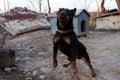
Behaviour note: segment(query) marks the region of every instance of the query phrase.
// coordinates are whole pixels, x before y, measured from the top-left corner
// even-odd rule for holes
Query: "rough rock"
[[[45,80],[45,75],[40,75],[39,78],[41,80]]]
[[[4,68],[4,71],[10,73],[12,70],[12,68]]]

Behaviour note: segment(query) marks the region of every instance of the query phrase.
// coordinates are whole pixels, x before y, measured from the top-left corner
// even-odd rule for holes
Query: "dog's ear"
[[[58,15],[59,11],[57,11],[56,15]]]
[[[59,8],[59,12],[60,11],[64,8]]]
[[[58,12],[57,10],[57,16],[58,14],[58,13],[64,8],[59,8]]]
[[[75,8],[71,10],[73,14],[73,16],[75,16],[76,10],[78,9]]]

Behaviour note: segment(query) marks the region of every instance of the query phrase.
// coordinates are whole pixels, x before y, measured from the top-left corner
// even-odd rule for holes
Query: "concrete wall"
[[[120,29],[120,15],[116,15],[118,16],[113,16],[105,17],[97,18],[96,23],[96,29],[103,29],[107,30],[112,29]]]

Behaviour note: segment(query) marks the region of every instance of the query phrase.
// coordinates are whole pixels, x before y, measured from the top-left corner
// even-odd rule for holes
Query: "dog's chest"
[[[71,48],[72,50],[71,45],[71,41],[70,37],[61,37],[63,38],[59,38],[58,43],[58,47],[61,52],[66,55],[69,56],[71,55]],[[69,54],[68,55],[68,53],[69,53]]]
[[[70,45],[71,43],[71,38],[69,37],[65,37],[67,36],[63,37],[59,36],[61,37],[56,37],[54,38],[54,42],[57,43],[61,44],[61,47],[63,44],[63,47],[66,43],[66,45]]]

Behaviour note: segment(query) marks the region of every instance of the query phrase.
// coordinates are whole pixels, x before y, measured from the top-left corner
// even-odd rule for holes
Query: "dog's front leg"
[[[58,65],[57,58],[58,46],[57,48],[54,44],[53,51],[53,67],[57,67]]]
[[[75,75],[78,71],[76,64],[76,53],[77,55],[76,51],[78,50],[73,49],[71,54],[72,54],[71,58],[71,62],[72,70],[73,74]]]

